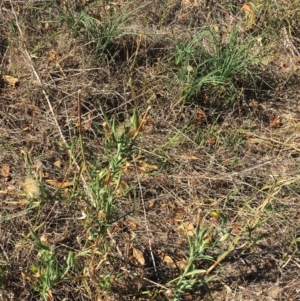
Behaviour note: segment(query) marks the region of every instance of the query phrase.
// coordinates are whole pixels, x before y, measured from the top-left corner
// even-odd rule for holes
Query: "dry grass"
[[[1,4],[0,55],[1,69],[0,104],[0,300],[295,300],[299,300],[299,169],[298,165],[300,148],[299,125],[299,37],[300,20],[299,1],[253,1],[243,5],[236,1],[223,1],[210,4],[205,1],[141,1],[138,5],[134,2],[110,1],[45,0],[17,1],[3,0]]]

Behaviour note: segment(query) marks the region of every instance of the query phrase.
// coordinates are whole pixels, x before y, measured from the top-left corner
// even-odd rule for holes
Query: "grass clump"
[[[188,38],[174,41],[175,46],[174,59],[176,68],[174,73],[177,81],[184,88],[181,92],[180,100],[184,103],[194,101],[200,95],[210,95],[211,98],[219,99],[221,95],[224,100],[226,105],[231,105],[238,100],[240,87],[237,85],[242,81],[246,82],[249,81],[256,82],[255,68],[262,62],[265,55],[266,47],[261,47],[260,42],[263,36],[247,35],[243,34],[239,28],[234,29],[231,33],[221,32],[217,28],[202,30],[194,34],[192,38]]]
[[[113,57],[113,53],[109,53],[112,49],[112,45],[121,40],[121,38],[127,35],[135,34],[134,26],[130,26],[132,20],[141,10],[143,6],[134,7],[130,2],[120,8],[116,3],[111,3],[104,1],[101,3],[95,2],[78,12],[74,11],[72,2],[67,2],[65,9],[61,11],[62,19],[67,25],[74,37],[82,37],[87,44],[87,46],[97,54],[106,53]]]

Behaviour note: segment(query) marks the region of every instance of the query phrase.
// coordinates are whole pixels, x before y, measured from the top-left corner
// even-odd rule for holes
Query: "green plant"
[[[90,164],[91,170],[90,175],[96,175],[96,177],[91,176],[89,181],[91,190],[95,201],[93,204],[89,213],[91,223],[97,220],[101,234],[106,234],[107,229],[112,222],[113,213],[116,207],[118,198],[127,193],[128,187],[126,183],[122,179],[123,172],[126,162],[131,161],[134,150],[134,144],[143,124],[143,119],[140,120],[137,109],[135,109],[129,125],[117,125],[116,121],[114,118],[110,120],[106,114],[103,108],[100,108],[104,117],[103,129],[98,129],[104,136],[104,143],[103,147],[104,151],[103,159],[99,162],[96,162],[95,165]],[[97,218],[94,217],[95,212],[98,214]]]
[[[134,18],[134,14],[140,10],[142,5],[132,9],[130,2],[120,9],[112,4],[107,4],[105,1],[100,5],[94,7],[90,6],[86,9],[78,13],[73,10],[73,4],[67,1],[65,10],[61,9],[62,21],[66,22],[69,28],[75,37],[81,36],[87,41],[89,46],[97,53],[102,53],[107,50],[112,43],[123,36],[132,34],[134,33],[133,26],[129,26],[130,21]]]
[[[37,256],[36,262],[30,267],[31,276],[28,278],[30,286],[45,300],[48,300],[52,298],[52,291],[55,286],[61,282],[68,280],[67,274],[74,264],[74,256],[72,252],[69,252],[66,262],[66,266],[62,266],[59,262],[54,248],[50,247],[43,243],[33,229],[30,229],[31,236],[34,238],[36,245],[39,249]]]
[[[209,275],[216,265],[220,263],[220,258],[226,257],[228,251],[220,251],[221,250],[229,250],[227,240],[230,234],[231,230],[225,228],[226,220],[225,216],[218,211],[216,211],[212,213],[220,220],[220,228],[203,226],[197,225],[195,232],[195,236],[191,237],[187,234],[189,253],[186,266],[181,272],[179,277],[169,282],[170,283],[174,283],[175,294],[171,297],[173,301],[181,300],[181,297],[185,294],[193,290],[202,286],[209,292],[208,283],[217,275]],[[214,263],[207,269],[199,269],[198,265],[207,266],[210,262]],[[221,253],[216,260],[212,254],[218,249]]]
[[[192,38],[186,37],[181,40],[173,40],[175,46],[174,57],[175,68],[173,68],[174,79],[183,87],[181,91],[180,101],[184,103],[190,100],[201,91],[210,95],[217,94],[225,94],[228,103],[232,103],[238,95],[236,83],[238,79],[245,78],[254,81],[255,76],[253,72],[253,67],[261,61],[263,54],[258,42],[262,38],[252,35],[241,36],[242,34],[238,29],[234,29],[231,33],[221,34],[217,31],[212,29],[198,31]],[[228,37],[223,40],[222,36]]]

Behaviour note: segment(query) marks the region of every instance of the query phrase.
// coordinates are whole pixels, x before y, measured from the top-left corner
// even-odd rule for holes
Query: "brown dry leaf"
[[[180,268],[178,269],[185,270],[186,266],[187,268],[188,262],[187,260],[179,260],[181,261],[177,261],[176,264],[176,265]]]
[[[245,2],[243,6],[242,7],[243,12],[244,10],[247,20],[247,28],[250,29],[253,25],[255,22],[255,15],[253,11],[250,6],[246,3]]]
[[[192,3],[188,0],[182,0],[181,3],[182,7],[186,8],[192,5]]]
[[[190,293],[185,293],[184,296],[185,300],[194,300],[194,296]]]
[[[172,290],[171,289],[167,289],[164,293],[167,298],[170,299],[172,298],[173,294]]]
[[[235,233],[240,233],[241,230],[237,225],[233,224],[232,228],[232,232]]]
[[[41,115],[41,113],[39,109],[35,106],[31,104],[27,103],[26,104],[26,105],[29,109],[30,110],[36,114],[39,115]]]
[[[188,263],[188,261],[186,260],[180,260],[175,262],[170,256],[166,255],[163,258],[163,260],[166,264],[175,269],[176,268],[180,268],[178,269],[184,270],[186,267]]]
[[[29,273],[25,272],[21,272],[21,277],[23,281],[24,286],[26,282],[28,281],[32,282],[30,281],[34,281],[34,279],[33,275],[32,275]]]
[[[190,222],[186,221],[182,223],[177,229],[177,230],[187,232],[185,233],[189,236],[194,236],[195,234],[195,230],[193,224]]]
[[[215,32],[219,32],[219,27],[217,25],[213,25],[212,27]]]
[[[130,221],[128,223],[129,228],[133,231],[137,229],[137,226],[134,222]]]
[[[51,244],[49,240],[49,237],[52,235],[49,233],[43,233],[40,238],[41,242],[47,246],[51,246]]]
[[[158,166],[157,165],[153,165],[140,161],[138,163],[138,169],[143,172],[151,171],[154,170],[158,170]]]
[[[106,214],[104,210],[99,210],[98,213],[98,219],[101,220],[105,220],[106,218]]]
[[[55,61],[57,59],[57,55],[58,55],[56,51],[52,49],[52,50],[49,51],[48,60],[49,61]]]
[[[90,113],[88,113],[87,118],[88,119],[84,121],[82,125],[83,129],[86,130],[91,130],[92,120],[92,114]]]
[[[104,185],[108,185],[110,183],[112,176],[111,171],[109,170],[106,175],[106,176],[104,180]]]
[[[212,146],[215,145],[216,141],[216,138],[209,138],[207,141],[208,144]]]
[[[280,118],[277,116],[273,116],[270,122],[270,127],[273,128],[277,128],[281,126]]]
[[[163,257],[163,260],[165,263],[173,268],[176,268],[176,265],[174,261],[170,256],[166,255]]]
[[[190,65],[187,66],[187,71],[190,72],[191,72],[195,69]]]
[[[139,264],[144,265],[145,265],[145,259],[143,255],[142,251],[141,251],[138,249],[133,247],[133,255],[135,259],[136,259]]]
[[[4,164],[1,169],[1,176],[5,178],[6,180],[9,176],[10,172],[10,166],[6,164]]]
[[[252,10],[248,4],[247,3],[243,3],[245,4],[242,6],[242,9],[247,15],[251,13],[252,11]]]
[[[55,187],[60,188],[66,188],[72,186],[73,186],[73,182],[60,182],[54,179],[47,179],[46,182],[48,184]]]
[[[186,22],[187,18],[187,14],[186,13],[182,13],[184,14],[181,14],[180,19],[181,22]]]
[[[55,161],[53,165],[58,168],[61,168],[62,167],[62,163],[61,160],[56,160],[58,161]]]
[[[44,27],[47,31],[50,27],[49,22],[45,22],[44,25]]]
[[[151,199],[147,201],[149,209],[150,208],[152,208],[155,204],[155,199]]]
[[[196,114],[195,123],[196,127],[197,126],[204,124],[206,121],[206,115],[204,111],[202,110],[198,110]]]
[[[251,108],[256,109],[262,108],[261,109],[265,110],[268,108],[263,104],[258,102],[257,100],[253,99],[249,102],[249,107],[253,107]]]
[[[15,87],[18,82],[20,82],[17,80],[19,79],[8,75],[2,75],[3,80],[8,84],[14,87]]]
[[[119,197],[123,195],[126,189],[128,189],[128,185],[127,184],[124,180],[121,180],[121,181],[118,188],[116,192],[116,196]]]

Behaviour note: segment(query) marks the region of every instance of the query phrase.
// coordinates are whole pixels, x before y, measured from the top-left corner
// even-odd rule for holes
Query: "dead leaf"
[[[8,75],[2,75],[3,80],[8,84],[14,87],[15,87],[18,82],[20,82],[17,80],[19,79]]]
[[[121,180],[121,181],[118,188],[116,192],[116,196],[119,197],[121,197],[128,188],[128,187],[127,183],[123,180]]]
[[[186,8],[191,6],[193,4],[189,1],[191,0],[182,0],[181,3],[182,7]]]
[[[10,166],[6,164],[4,164],[1,169],[1,175],[5,180],[5,181],[9,178],[10,172]]]
[[[104,210],[99,210],[98,213],[98,219],[101,220],[105,220],[106,218],[106,214]]]
[[[205,123],[206,119],[206,115],[204,111],[202,110],[198,110],[196,114],[195,122],[194,122],[196,126],[203,125],[201,124]]]
[[[152,208],[155,204],[155,199],[151,199],[147,201],[149,209],[150,208]]]
[[[187,268],[188,262],[187,260],[179,260],[181,261],[177,261],[176,264],[179,268],[181,270],[185,270],[186,266]]]
[[[44,23],[44,27],[47,31],[48,30],[50,26],[49,23],[50,22],[46,22]]]
[[[60,188],[66,188],[72,186],[73,186],[73,182],[60,182],[54,179],[47,179],[46,182],[48,184],[55,187]]]
[[[61,168],[62,167],[62,163],[61,160],[56,160],[58,161],[55,161],[53,165],[58,168]]]
[[[178,220],[172,218],[168,220],[169,222],[170,223],[174,225],[177,225],[179,223]]]
[[[191,72],[195,69],[190,65],[187,66],[187,71],[190,72]]]
[[[152,165],[145,162],[139,161],[138,164],[138,169],[143,172],[145,172],[153,170],[158,170],[158,166],[156,165]]]
[[[49,51],[48,58],[49,61],[55,61],[57,59],[58,53],[56,51],[52,49],[52,50]]]
[[[172,298],[173,294],[173,293],[171,289],[167,289],[164,293],[166,297],[170,300]]]
[[[166,255],[164,257],[163,255],[163,260],[166,264],[175,269],[176,268],[180,268],[178,269],[184,270],[186,267],[188,263],[188,261],[186,260],[180,260],[175,262],[170,256]]]
[[[163,257],[163,261],[168,265],[173,268],[176,268],[176,265],[174,261],[170,256],[166,255]]]
[[[208,144],[212,146],[215,145],[216,141],[216,138],[209,138],[207,141]]]
[[[130,221],[128,223],[129,228],[133,231],[135,231],[137,228],[137,226],[134,222]]]
[[[247,29],[250,29],[255,23],[255,14],[253,10],[251,8],[247,3],[244,3],[243,7],[242,5],[242,9],[245,13],[246,17],[246,23]]]
[[[137,167],[139,171],[144,172],[149,172],[154,170],[158,170],[158,166],[156,165],[152,165],[142,161],[138,161],[136,164],[136,168]],[[135,169],[135,164],[134,164],[130,162],[126,162],[125,166],[123,170],[124,174],[126,174],[130,171]]]
[[[270,122],[270,127],[273,128],[277,128],[281,126],[280,118],[277,116],[273,116]]]
[[[51,234],[49,233],[43,233],[40,238],[41,242],[45,245],[49,247],[51,246],[51,244],[49,240],[49,237],[51,237]]]
[[[112,178],[112,175],[110,170],[109,170],[106,175],[104,181],[104,185],[108,185],[110,182]]]
[[[182,13],[180,16],[180,21],[182,22],[186,22],[187,18],[187,14],[186,13]]]
[[[249,104],[248,105],[254,109],[258,109],[260,108],[264,110],[268,109],[267,108],[264,104],[258,102],[257,100],[253,99],[249,102]]]
[[[135,259],[136,259],[139,264],[144,265],[145,265],[145,259],[143,255],[142,251],[141,251],[138,249],[133,247],[133,255]]]
[[[248,4],[246,3],[244,3],[243,7],[242,5],[242,9],[246,14],[250,14],[252,11],[252,10]]]
[[[82,126],[84,130],[91,130],[92,120],[92,116],[91,111],[89,114],[88,112],[87,119],[88,120],[84,120]]]
[[[241,230],[237,225],[233,224],[232,228],[232,232],[235,233],[240,233]]]
[[[217,25],[213,25],[212,27],[215,32],[219,32],[219,27]]]
[[[35,106],[31,104],[27,103],[26,104],[26,105],[29,109],[30,110],[36,114],[39,115],[41,115],[41,113],[39,109]]]
[[[190,222],[186,221],[182,223],[177,229],[177,230],[187,232],[185,233],[189,236],[194,236],[195,234],[195,230],[193,224]]]

